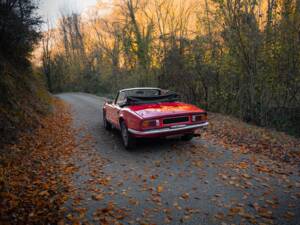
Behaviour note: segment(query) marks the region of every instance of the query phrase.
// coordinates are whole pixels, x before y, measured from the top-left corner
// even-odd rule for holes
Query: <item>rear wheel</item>
[[[104,111],[103,113],[103,125],[106,130],[111,130],[112,128],[111,124],[107,121],[106,117],[106,113]]]
[[[128,129],[124,121],[122,121],[120,125],[121,126],[121,130],[122,140],[125,148],[127,149],[131,149],[135,147],[136,143],[136,141],[134,137],[132,137],[128,131]]]
[[[186,134],[180,138],[184,141],[189,141],[193,139],[194,135],[192,134]]]

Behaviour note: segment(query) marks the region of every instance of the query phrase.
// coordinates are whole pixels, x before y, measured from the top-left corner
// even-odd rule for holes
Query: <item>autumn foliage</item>
[[[55,223],[62,218],[62,212],[60,208],[67,199],[66,195],[70,183],[69,176],[75,171],[75,167],[71,164],[68,161],[76,145],[71,127],[72,120],[68,111],[68,107],[58,100],[53,100],[54,108],[53,113],[42,119],[39,127],[32,134],[26,133],[20,136],[18,143],[6,146],[0,155],[1,166],[0,169],[0,180],[0,219],[1,223],[8,224],[14,223],[23,224],[40,224]]]
[[[81,91],[100,94],[114,93],[121,88],[140,86],[156,86],[180,92],[185,100],[198,105],[210,111],[232,115],[245,121],[266,127],[273,127],[299,136],[300,107],[299,103],[300,75],[299,35],[300,3],[295,0],[263,0],[257,1],[239,0],[115,0],[100,2],[89,10],[85,15],[71,14],[63,14],[56,27],[45,32],[42,44],[42,67],[51,91],[55,92],[70,91]]]
[[[272,159],[296,164],[300,162],[300,154],[299,149],[300,143],[299,139],[289,136],[282,132],[278,132],[270,129],[261,128],[256,126],[245,123],[235,118],[214,113],[210,113],[210,126],[204,133],[203,137],[206,139],[224,147],[236,151],[246,153],[260,153],[265,155]]]

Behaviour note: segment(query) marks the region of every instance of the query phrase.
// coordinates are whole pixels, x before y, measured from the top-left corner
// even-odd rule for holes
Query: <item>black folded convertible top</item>
[[[180,97],[177,93],[173,92],[168,92],[166,93],[161,95],[145,96],[127,96],[126,99],[126,103],[123,105],[128,105],[143,104],[149,103],[168,102],[172,102],[177,101],[181,98]]]

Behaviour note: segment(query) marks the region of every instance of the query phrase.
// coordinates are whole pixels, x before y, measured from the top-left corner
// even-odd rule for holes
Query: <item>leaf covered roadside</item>
[[[63,217],[63,211],[59,208],[67,199],[67,194],[71,185],[71,175],[76,169],[68,159],[72,154],[76,146],[74,135],[74,131],[71,127],[72,118],[71,118],[68,107],[58,100],[53,100],[54,109],[53,113],[41,119],[41,126],[31,135],[27,133],[21,135],[18,143],[13,145],[7,146],[0,152],[0,220],[2,224],[10,224],[14,223],[27,224],[40,223],[38,224],[55,223]]]
[[[203,138],[213,142],[226,148],[230,148],[245,153],[249,152],[256,153],[261,153],[273,159],[293,163],[300,163],[300,139],[295,138],[284,133],[251,125],[232,117],[210,112],[209,117],[209,127],[203,134]]]

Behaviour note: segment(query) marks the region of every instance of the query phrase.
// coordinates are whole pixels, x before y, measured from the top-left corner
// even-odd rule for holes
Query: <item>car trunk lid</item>
[[[193,105],[180,102],[163,102],[159,103],[143,104],[140,105],[128,106],[129,109],[133,111],[137,114],[145,119],[159,117],[164,117],[169,116],[167,117],[177,116],[185,114],[196,113],[200,113],[204,112],[204,111]]]

